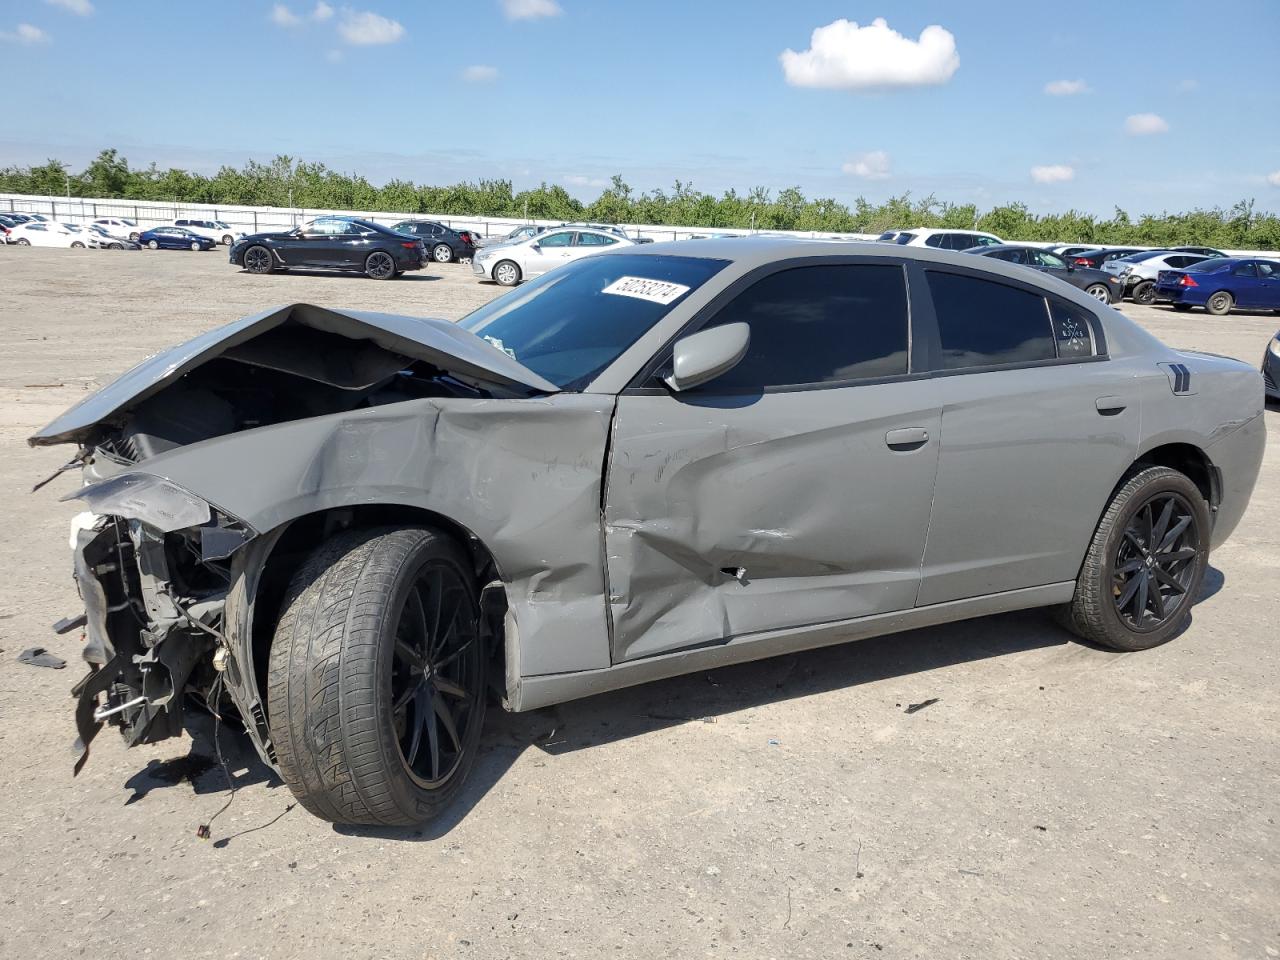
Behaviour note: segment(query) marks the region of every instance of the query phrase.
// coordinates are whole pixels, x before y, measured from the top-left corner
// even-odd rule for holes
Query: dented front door
[[[711,643],[749,634],[912,608],[917,594],[939,449],[940,417],[917,380],[752,395],[689,397],[649,390],[621,395],[616,411],[605,504],[605,537],[614,663]]]

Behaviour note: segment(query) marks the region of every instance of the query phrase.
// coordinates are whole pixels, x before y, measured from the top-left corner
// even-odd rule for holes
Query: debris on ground
[[[930,706],[939,702],[940,698],[931,698],[921,702],[908,705],[904,712],[907,714],[913,714]]]
[[[21,652],[18,656],[18,661],[29,665],[54,669],[63,669],[66,665],[66,661],[50,652],[45,647],[31,647]]]

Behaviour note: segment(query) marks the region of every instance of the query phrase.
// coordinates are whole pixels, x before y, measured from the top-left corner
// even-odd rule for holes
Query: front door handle
[[[901,451],[908,451],[918,449],[926,444],[929,439],[929,434],[925,428],[902,428],[889,431],[885,436],[885,442],[890,449]]]
[[[1097,398],[1095,405],[1098,413],[1104,416],[1110,416],[1118,414],[1126,410],[1127,404],[1123,398],[1116,396],[1104,396]]]

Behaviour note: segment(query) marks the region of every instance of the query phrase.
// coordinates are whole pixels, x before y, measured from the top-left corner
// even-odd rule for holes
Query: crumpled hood
[[[28,440],[31,446],[83,441],[95,425],[120,416],[197,367],[289,322],[358,341],[369,341],[398,355],[431,363],[459,377],[502,388],[554,393],[560,388],[480,338],[450,321],[361,311],[338,311],[307,304],[294,304],[269,309],[216,328],[147,359],[61,415]]]

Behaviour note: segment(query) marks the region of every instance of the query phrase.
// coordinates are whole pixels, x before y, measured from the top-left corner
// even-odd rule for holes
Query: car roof
[[[1052,253],[1053,251],[1045,248],[1029,244],[1007,243],[971,248],[969,249],[974,252],[980,252],[984,254],[1009,250],[1033,250]]]

